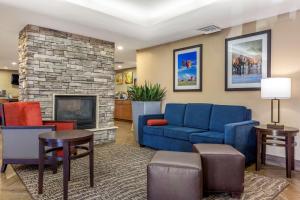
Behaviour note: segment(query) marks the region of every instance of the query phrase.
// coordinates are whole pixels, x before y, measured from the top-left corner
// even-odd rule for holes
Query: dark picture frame
[[[196,45],[190,46],[173,50],[173,92],[188,92],[195,91],[202,92],[202,81],[203,51],[203,44],[198,44]]]
[[[251,91],[260,90],[260,82],[262,78],[266,78],[271,76],[271,30],[262,31],[253,33],[230,38],[225,39],[225,91]]]

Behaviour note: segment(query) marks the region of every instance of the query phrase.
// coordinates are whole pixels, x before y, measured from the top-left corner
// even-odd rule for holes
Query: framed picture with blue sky
[[[200,45],[191,46],[173,50],[173,90],[174,92],[197,91],[202,91],[202,53],[203,49],[202,44],[198,44]]]
[[[231,38],[227,38],[225,41],[225,91],[243,91],[260,90],[261,84],[261,79],[265,78],[270,77],[271,73],[271,30],[263,31],[240,36]]]

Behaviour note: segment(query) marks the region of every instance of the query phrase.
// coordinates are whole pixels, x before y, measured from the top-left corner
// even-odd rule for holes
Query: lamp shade
[[[270,78],[262,79],[261,82],[261,98],[266,99],[287,99],[291,97],[291,79],[289,78],[283,78],[279,77],[277,78]]]

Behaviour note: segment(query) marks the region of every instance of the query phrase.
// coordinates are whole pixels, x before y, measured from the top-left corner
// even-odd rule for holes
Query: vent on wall
[[[199,32],[200,30],[200,33],[205,34],[209,34],[221,31],[221,28],[217,26],[213,25],[208,25],[210,26],[206,26],[198,29]]]

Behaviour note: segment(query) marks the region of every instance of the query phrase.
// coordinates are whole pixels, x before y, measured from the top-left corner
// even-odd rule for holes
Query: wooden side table
[[[261,164],[265,164],[266,156],[266,145],[278,146],[285,147],[286,157],[286,176],[287,178],[291,178],[291,171],[294,170],[295,166],[294,150],[295,146],[295,137],[299,131],[299,129],[291,127],[284,127],[284,129],[276,129],[268,128],[267,125],[258,125],[260,126],[255,126],[257,139],[257,154],[256,169],[257,171],[261,169]]]
[[[93,187],[94,185],[94,159],[93,154],[94,150],[93,137],[93,133],[89,131],[85,130],[72,130],[68,131],[54,131],[46,133],[39,134],[39,168],[38,189],[38,193],[41,194],[43,193],[43,182],[44,164],[46,159],[51,161],[56,160],[60,160],[62,159],[56,156],[56,151],[62,149],[63,151],[63,199],[66,200],[68,199],[68,182],[70,179],[70,160],[81,158],[85,156],[89,155],[90,181],[90,186]],[[86,150],[79,154],[75,155],[71,155],[70,151],[70,147],[74,147],[78,149]],[[88,147],[86,146],[78,146],[88,143]],[[46,155],[51,152],[53,154],[49,156]],[[44,147],[50,147],[46,151]]]

